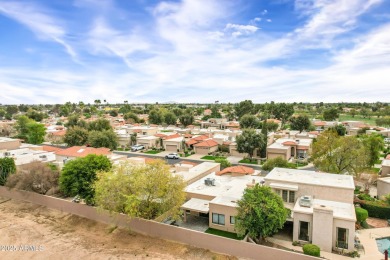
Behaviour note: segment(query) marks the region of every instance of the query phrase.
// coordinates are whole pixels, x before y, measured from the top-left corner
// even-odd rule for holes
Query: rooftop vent
[[[204,181],[204,182],[206,186],[215,186],[215,179],[213,178],[206,178]]]
[[[302,196],[299,201],[299,205],[302,207],[311,207],[312,201],[312,196]]]

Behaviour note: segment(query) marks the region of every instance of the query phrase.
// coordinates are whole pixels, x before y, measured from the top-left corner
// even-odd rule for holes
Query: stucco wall
[[[313,218],[311,214],[306,214],[295,212],[293,218],[293,241],[299,241],[299,222],[302,221],[309,222],[309,243],[312,239],[313,220]]]
[[[29,192],[14,190],[10,190],[4,187],[0,187],[0,196],[30,202],[66,212],[107,224],[115,224],[120,227],[125,227],[130,228],[135,232],[151,236],[186,244],[193,246],[207,249],[216,252],[243,258],[253,259],[294,260],[307,260],[316,258],[305,255],[292,252],[245,242],[239,241],[195,231],[151,221],[134,218],[130,218],[122,214],[111,216],[107,212],[97,211],[97,209],[86,205],[74,203],[60,199]]]
[[[12,140],[3,142],[0,142],[0,150],[14,150],[20,148],[21,143],[20,140],[16,139]]]
[[[383,166],[382,164],[381,171],[381,176],[384,177],[390,177],[390,166]]]
[[[380,178],[377,181],[377,194],[378,198],[382,198],[381,197],[390,193],[390,183],[388,182],[386,182]],[[386,179],[390,179],[390,178],[386,178]]]
[[[318,207],[313,207],[313,220],[312,239],[312,243],[320,247],[320,249],[324,251],[331,252],[332,248],[333,214],[333,210],[326,207],[322,208]]]
[[[354,251],[354,245],[355,227],[355,223],[354,221],[350,221],[338,219],[334,219],[333,224],[333,248],[336,249],[336,243],[337,227],[344,228],[348,229],[348,249],[345,250],[347,251]]]
[[[230,219],[231,215],[233,217],[237,215],[237,210],[235,207],[231,207],[212,203],[209,203],[209,227],[212,228],[226,231],[234,233],[236,232],[234,228],[234,224],[230,224]],[[223,214],[225,215],[225,225],[214,224],[212,220],[212,213]]]

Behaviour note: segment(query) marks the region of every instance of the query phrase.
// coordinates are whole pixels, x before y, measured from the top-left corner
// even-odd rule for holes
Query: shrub
[[[371,217],[384,219],[388,219],[390,215],[390,206],[386,203],[382,201],[363,201],[360,203],[362,208],[366,209],[368,211],[368,215]]]
[[[295,164],[287,163],[289,162],[281,157],[275,157],[277,158],[270,159],[266,161],[263,165],[263,170],[267,171],[271,171],[272,169],[276,167],[285,168],[296,168],[296,166]]]
[[[390,206],[390,193],[384,196],[385,203],[386,201],[388,205],[389,204]]]
[[[374,198],[373,198],[369,195],[365,193],[362,193],[358,195],[358,198],[361,200],[370,201],[374,201]]]
[[[368,211],[365,209],[357,207],[356,209],[355,207],[356,219],[357,217],[357,222],[360,224],[365,221],[368,217]]]
[[[225,158],[216,158],[215,161],[216,163],[220,163],[222,168],[226,168],[231,166],[231,163]]]
[[[307,244],[303,246],[303,250],[304,254],[314,256],[320,257],[320,249],[317,245],[311,244]]]
[[[300,245],[299,241],[293,241],[292,245],[295,246],[299,246]]]

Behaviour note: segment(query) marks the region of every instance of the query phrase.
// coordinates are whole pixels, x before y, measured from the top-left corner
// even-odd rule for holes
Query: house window
[[[309,222],[301,221],[299,221],[299,234],[298,239],[304,241],[309,241]]]
[[[283,190],[281,190],[281,196],[284,202],[289,203],[294,203],[295,201],[295,191]],[[280,195],[280,194],[279,190],[276,190],[276,193]]]
[[[221,225],[225,225],[225,216],[226,215],[222,214],[213,213],[212,216],[212,223]]]
[[[230,216],[230,224],[235,224],[235,217],[234,216]]]
[[[348,249],[348,229],[342,228],[337,228],[337,234],[336,243],[336,247],[339,248]]]
[[[289,203],[294,203],[295,201],[295,191],[289,191]]]

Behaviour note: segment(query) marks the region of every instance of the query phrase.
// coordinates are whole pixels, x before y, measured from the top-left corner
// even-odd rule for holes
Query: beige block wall
[[[355,250],[354,246],[355,226],[355,221],[351,221],[339,219],[334,219],[333,224],[333,234],[332,238],[333,242],[332,246],[335,250],[336,248],[336,241],[337,231],[337,227],[344,228],[348,229],[348,249],[345,250],[348,251],[353,251]]]
[[[312,239],[312,233],[313,225],[312,227],[313,221],[313,216],[310,214],[306,214],[302,213],[294,212],[293,217],[293,241],[299,241],[299,222],[302,221],[309,222],[309,241],[313,240]]]
[[[267,159],[272,159],[278,157],[282,157],[282,158],[287,160],[290,159],[291,155],[291,149],[283,149],[271,148],[267,148]]]
[[[388,182],[386,182],[380,178],[377,181],[377,194],[378,198],[380,198],[385,195],[390,194],[390,183]]]
[[[267,179],[265,185],[269,186],[272,183],[277,183],[291,185],[297,185],[299,190],[295,192],[295,199],[294,204],[301,196],[308,195],[313,196],[314,199],[328,200],[348,203],[352,203],[354,196],[354,189],[349,189],[333,187],[324,186],[316,185],[311,185],[292,182],[280,181],[275,181]]]
[[[381,171],[381,175],[382,177],[386,177],[390,176],[390,166],[382,166]]]
[[[12,140],[3,142],[0,142],[0,150],[14,150],[20,148],[21,142],[20,140],[16,139]]]
[[[233,216],[233,217],[237,215],[237,211],[236,207],[231,207],[223,205],[211,203],[209,203],[209,227],[212,228],[229,232],[236,233],[235,229],[234,228],[234,224],[230,224],[230,217]],[[221,225],[215,224],[212,221],[212,213],[223,214],[225,215],[225,225]]]
[[[312,239],[312,243],[320,247],[321,251],[331,252],[332,251],[333,219],[333,209],[325,207],[324,208],[316,207],[316,205],[313,209],[313,218]]]

